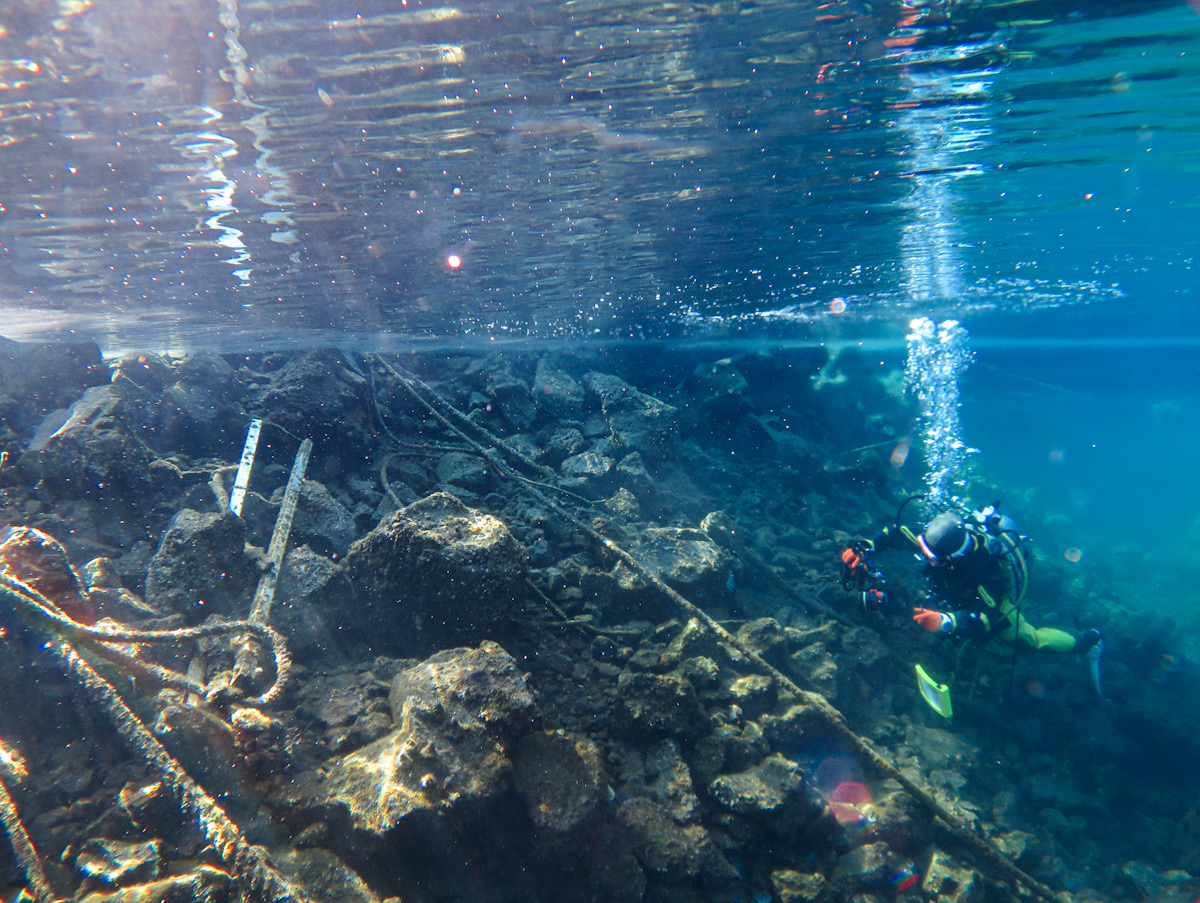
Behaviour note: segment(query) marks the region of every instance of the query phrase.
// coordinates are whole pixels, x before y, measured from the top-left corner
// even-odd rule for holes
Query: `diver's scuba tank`
[[[1001,560],[1007,565],[1012,579],[1011,600],[1014,605],[1019,605],[1025,594],[1028,584],[1028,560],[1023,547],[1030,538],[1020,533],[1015,519],[999,512],[999,503],[964,514],[965,525],[976,534],[989,554]]]

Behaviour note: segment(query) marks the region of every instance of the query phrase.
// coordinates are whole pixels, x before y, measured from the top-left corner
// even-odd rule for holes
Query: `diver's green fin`
[[[949,688],[945,685],[937,683],[928,675],[921,665],[915,665],[919,688],[922,696],[932,709],[944,718],[950,718],[953,713]]]

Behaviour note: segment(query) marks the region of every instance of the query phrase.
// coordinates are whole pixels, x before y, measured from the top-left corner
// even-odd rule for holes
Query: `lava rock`
[[[282,368],[269,376],[265,385],[261,384],[249,393],[248,410],[250,415],[268,420],[295,436],[312,438],[320,447],[319,459],[327,471],[349,470],[360,460],[367,445],[367,437],[375,432],[374,411],[365,379],[347,366],[343,355],[335,349],[319,349],[290,357]]]
[[[688,739],[697,729],[704,719],[704,711],[691,683],[676,674],[625,673],[620,674],[617,685],[617,702],[614,716],[619,727],[632,734],[653,737],[669,736]]]
[[[772,898],[780,903],[813,903],[823,897],[827,882],[823,875],[816,873],[806,873],[786,869],[775,871],[771,875]]]
[[[689,599],[702,603],[706,599],[719,599],[723,597],[732,565],[731,556],[697,530],[677,528],[651,528],[644,531],[633,554],[641,563],[655,572],[658,577]]]
[[[477,456],[458,452],[444,454],[437,466],[437,473],[439,481],[478,492],[486,492],[493,484],[493,475],[487,464]]]
[[[548,357],[539,358],[533,386],[533,401],[541,411],[553,420],[572,420],[581,419],[584,411],[584,392],[580,385],[570,374],[554,365]]]
[[[662,456],[673,444],[676,432],[676,408],[638,390],[617,377],[596,372],[590,372],[584,375],[583,384],[586,390],[598,399],[614,440],[618,444],[652,457]]]
[[[321,775],[299,778],[295,791],[308,796],[308,806],[319,800],[336,813],[341,813],[355,829],[382,836],[413,817],[423,826],[431,826],[430,818],[465,808],[474,812],[499,802],[511,786],[512,769],[502,738],[530,728],[536,712],[532,696],[512,658],[494,643],[485,643],[477,649],[449,649],[395,675],[391,697],[397,729],[366,747],[328,762]]]
[[[715,885],[738,880],[738,873],[724,857],[704,827],[700,824],[678,825],[664,807],[645,797],[635,797],[622,803],[617,812],[618,820],[630,834],[634,854],[649,873],[671,882],[681,882],[699,879],[706,884]]]
[[[799,809],[805,819],[819,814],[824,808],[810,797],[802,771],[797,764],[776,753],[769,756],[756,766],[740,773],[721,775],[710,783],[708,790],[712,799],[735,814],[760,818],[771,817],[777,819],[789,809]]]
[[[77,620],[91,624],[96,618],[97,612],[96,605],[70,564],[65,548],[53,536],[29,527],[12,526],[0,528],[0,562],[6,575],[40,592]]]
[[[571,843],[580,838],[600,816],[608,790],[598,747],[586,738],[557,730],[528,733],[517,745],[514,753],[515,783],[537,834],[556,843]]]
[[[289,650],[299,659],[331,654],[336,651],[335,633],[358,622],[354,619],[354,591],[343,568],[325,556],[316,553],[306,545],[289,548],[285,556],[276,590],[275,602],[271,612],[271,623],[286,636]]]
[[[151,466],[153,457],[148,447],[135,435],[128,423],[143,423],[145,419],[124,390],[112,385],[91,387],[67,409],[53,412],[45,417],[20,460],[21,467],[59,492],[70,497],[130,498],[145,495],[154,489],[159,469]]]
[[[390,515],[351,547],[345,566],[372,631],[371,639],[382,645],[423,652],[457,641],[477,641],[505,623],[527,573],[526,552],[500,519],[470,508],[448,493],[436,493]]]
[[[922,888],[928,899],[942,903],[979,903],[985,898],[986,890],[983,879],[974,870],[960,865],[943,852],[935,850],[922,883]]]
[[[242,521],[230,514],[204,513],[184,508],[172,518],[156,553],[151,559],[146,580],[146,601],[155,609],[182,613],[189,622],[195,623],[214,613],[240,618],[248,613],[258,575],[244,553],[245,539]]]
[[[294,545],[307,544],[317,552],[333,557],[344,557],[357,536],[357,528],[353,517],[343,505],[337,501],[325,486],[316,480],[307,479],[302,482],[289,541]],[[279,487],[271,501],[282,503],[285,487]]]
[[[97,345],[91,342],[77,342],[46,344],[27,344],[0,340],[0,418],[17,435],[30,435],[47,412],[68,405],[86,389],[108,383],[109,375]]]

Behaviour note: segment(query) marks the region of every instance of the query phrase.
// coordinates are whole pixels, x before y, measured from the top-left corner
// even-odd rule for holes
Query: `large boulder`
[[[435,493],[388,516],[371,532],[353,544],[345,562],[361,610],[371,627],[370,643],[387,651],[422,654],[455,642],[478,642],[506,622],[527,573],[526,552],[500,519],[468,507],[449,493]]]
[[[231,514],[204,513],[184,508],[170,522],[157,551],[150,562],[146,580],[146,602],[160,611],[181,613],[190,623],[196,623],[215,613],[242,619],[249,613],[258,575],[245,553],[245,536],[242,523]]]
[[[49,413],[37,429],[21,459],[21,466],[55,491],[71,497],[129,498],[146,495],[155,488],[155,473],[162,475],[162,470],[151,466],[155,457],[130,425],[145,423],[144,411],[122,386],[102,385],[88,389],[70,407]]]
[[[403,822],[416,822],[419,830],[426,830],[452,813],[471,814],[499,802],[511,787],[512,766],[507,754],[508,741],[533,728],[537,714],[532,694],[514,660],[498,645],[487,641],[476,648],[447,649],[395,675],[391,695],[395,730],[369,745],[328,762],[318,775],[308,775],[297,782],[297,792],[307,796],[307,803],[330,810],[335,821],[344,816],[355,829],[384,836]]]
[[[649,457],[659,457],[670,448],[675,439],[677,411],[673,406],[642,392],[615,376],[590,371],[584,376],[583,383],[586,390],[597,398],[615,443]]]
[[[0,418],[7,429],[18,435],[29,435],[48,411],[69,405],[84,389],[108,383],[108,370],[101,359],[99,347],[93,342],[75,342],[48,344],[23,344],[0,339]]]

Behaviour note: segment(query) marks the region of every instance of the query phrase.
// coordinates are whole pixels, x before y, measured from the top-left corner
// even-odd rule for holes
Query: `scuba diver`
[[[859,590],[866,608],[881,609],[888,603],[884,577],[874,561],[874,552],[915,546],[930,588],[925,604],[913,610],[913,621],[926,630],[979,646],[993,639],[1035,650],[1082,655],[1088,663],[1096,693],[1101,696],[1099,663],[1103,647],[1103,632],[1092,628],[1077,635],[1053,627],[1034,628],[1020,613],[1028,579],[1028,563],[1023,545],[1027,539],[1017,531],[1015,521],[991,506],[978,511],[959,513],[948,511],[934,517],[919,536],[898,523],[885,528],[870,540],[853,540],[842,554],[842,586]]]

